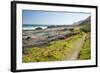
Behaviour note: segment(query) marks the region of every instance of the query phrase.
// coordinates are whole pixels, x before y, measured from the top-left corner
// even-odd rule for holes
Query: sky
[[[52,11],[40,11],[36,10],[38,11],[34,10],[23,10],[22,15],[22,23],[25,24],[34,24],[49,25],[68,25],[78,21],[83,20],[90,16],[90,13],[83,13],[69,12],[64,12],[58,11],[60,12]]]

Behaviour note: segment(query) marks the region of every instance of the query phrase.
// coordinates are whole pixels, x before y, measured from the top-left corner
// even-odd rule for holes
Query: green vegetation
[[[60,36],[58,37],[57,35],[57,39],[53,39],[49,41],[51,42],[46,41],[48,42],[46,44],[42,44],[42,46],[40,45],[41,47],[38,46],[37,48],[36,45],[32,44],[33,47],[29,48],[23,48],[22,61],[23,63],[34,62],[41,62],[56,61],[60,61],[72,59],[72,58],[69,57],[74,57],[76,59],[80,60],[84,60],[91,59],[91,18],[90,16],[85,20],[83,21],[78,25],[69,29],[70,28],[65,28],[61,30],[57,31],[56,29],[56,31]],[[50,25],[52,26],[48,26],[47,29],[60,27],[68,27],[66,26],[60,26]],[[29,41],[30,41],[31,37],[27,37],[26,40]],[[36,28],[36,30],[40,30],[43,28],[38,27],[40,28]],[[48,30],[49,32],[53,32],[54,31]],[[52,36],[50,36],[47,38],[52,38]],[[70,31],[69,33],[65,31]],[[52,34],[54,33],[50,33],[50,35]],[[33,41],[31,42],[34,42],[34,38]],[[42,33],[45,31],[41,32]],[[33,32],[32,34],[34,35]],[[40,41],[39,39],[38,41]],[[42,40],[41,42],[43,42]],[[46,35],[45,36],[47,37]]]
[[[91,57],[91,47],[90,43],[91,45],[90,38],[91,40],[89,31],[88,33],[87,33],[80,30],[79,29],[81,28],[75,28],[77,29],[73,29],[72,32],[74,33],[71,33],[76,35],[72,35],[68,38],[61,40],[51,41],[53,42],[48,43],[48,44],[47,46],[39,47],[25,48],[24,50],[24,54],[21,56],[23,57],[22,61],[23,63],[34,62],[39,62],[54,61],[60,61],[65,60],[66,56],[69,51],[71,51],[71,49],[76,45],[74,45],[76,41],[80,40],[84,34],[88,34],[87,35],[84,42],[83,46],[80,52],[79,57],[78,59],[83,60],[92,58]],[[77,33],[79,34],[76,34]]]
[[[90,38],[91,40],[90,35],[90,33],[87,34],[87,35],[84,43],[82,49],[80,53],[79,58],[81,60],[91,59],[91,43]]]
[[[68,54],[68,52],[72,51],[70,50],[74,48],[76,41],[80,40],[85,34],[87,35],[84,41],[84,43],[80,52],[79,55],[78,59],[80,60],[84,60],[92,58],[91,57],[91,40],[90,42],[91,38],[90,35],[91,27],[90,29],[90,24],[85,24],[87,25],[80,25],[80,26],[73,29],[70,29],[71,33],[64,36],[68,37],[67,38],[55,40],[56,41],[52,41],[46,45],[42,47],[36,47],[28,48],[24,48],[24,52],[22,56],[23,57],[22,61],[23,63],[34,62],[40,62],[55,61],[61,61],[65,60]],[[62,31],[61,33],[63,34]],[[66,33],[65,31],[64,33]]]
[[[82,27],[80,29],[81,31],[86,33],[87,35],[85,39],[84,43],[79,55],[79,59],[82,60],[91,59],[91,36],[90,38],[91,34],[91,30],[90,21],[88,21],[83,23],[82,23],[80,27]]]
[[[46,61],[44,62],[49,61],[61,61],[65,59],[67,54],[74,46],[73,46],[76,41],[80,39],[81,39],[81,38],[83,35],[83,33],[79,33],[81,34],[73,35],[72,36],[68,38],[63,40],[59,40],[51,42],[50,42],[48,46],[40,47],[26,48],[25,47],[24,52],[22,62],[26,63],[29,62],[42,62]]]
[[[89,24],[88,25],[84,25],[79,29],[82,31],[86,33],[90,32],[91,30],[91,28]]]
[[[86,33],[91,32],[91,26],[89,25],[91,25],[89,20],[87,21],[86,21],[80,24],[81,27],[80,30]]]

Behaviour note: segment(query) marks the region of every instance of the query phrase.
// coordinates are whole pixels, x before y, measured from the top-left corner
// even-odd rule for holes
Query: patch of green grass
[[[22,61],[23,63],[32,62],[42,62],[46,61],[44,62],[49,61],[62,61],[65,57],[67,53],[73,46],[75,41],[76,41],[82,37],[83,35],[83,33],[79,33],[81,34],[74,35],[66,39],[62,40],[57,40],[49,43],[50,45],[44,47],[40,47],[26,48],[24,50],[25,54],[22,55]]]
[[[81,51],[80,52],[79,59],[82,60],[91,59],[91,43],[90,38],[91,40],[90,36],[89,32],[86,38]]]

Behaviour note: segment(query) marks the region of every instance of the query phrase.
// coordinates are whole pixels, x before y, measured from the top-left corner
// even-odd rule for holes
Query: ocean
[[[42,25],[36,24],[38,25],[34,24],[23,24],[22,27],[23,30],[35,30],[36,28],[40,28],[45,29],[49,26],[47,25]]]

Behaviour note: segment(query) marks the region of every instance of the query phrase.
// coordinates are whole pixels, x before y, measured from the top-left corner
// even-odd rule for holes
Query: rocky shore
[[[22,33],[23,39],[23,48],[36,46],[40,47],[38,46],[43,46],[45,43],[45,45],[52,41],[64,39],[74,34],[71,32],[74,30],[72,29],[76,27],[57,27],[55,28],[51,28],[36,30],[23,30],[23,35]]]

